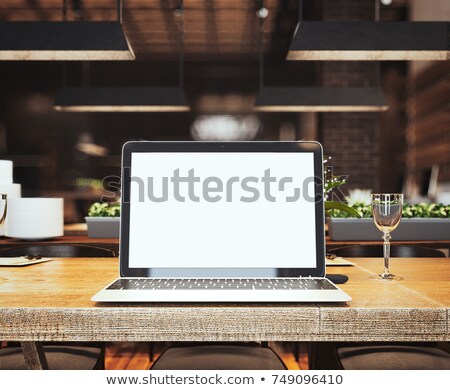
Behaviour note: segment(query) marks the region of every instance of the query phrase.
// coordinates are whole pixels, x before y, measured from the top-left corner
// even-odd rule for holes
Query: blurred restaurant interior
[[[84,222],[92,203],[99,202],[120,174],[122,145],[131,140],[170,141],[319,141],[323,146],[327,174],[345,181],[340,194],[360,193],[366,202],[368,192],[403,193],[407,203],[439,203],[443,207],[417,217],[450,217],[450,0],[0,0],[0,194],[6,188],[23,197],[64,198],[64,218],[55,222],[62,233],[30,237],[0,233],[2,256],[24,256],[11,251],[26,245],[52,246],[93,243],[109,254],[41,255],[57,259],[37,269],[34,287],[45,281],[60,288],[66,300],[56,301],[61,310],[85,310],[79,337],[69,328],[67,339],[60,325],[46,325],[44,313],[36,325],[44,334],[47,328],[54,332],[34,339],[64,341],[110,341],[106,356],[106,368],[145,368],[154,357],[154,345],[137,341],[164,341],[190,334],[176,327],[201,309],[211,318],[218,314],[227,328],[228,312],[206,307],[182,308],[172,335],[171,322],[159,314],[166,309],[162,306],[136,317],[137,335],[125,334],[126,326],[107,332],[113,321],[104,319],[105,333],[95,339],[96,323],[85,332],[83,321],[91,321],[96,314],[117,315],[91,302],[95,282],[117,272],[118,228],[112,236],[89,237]],[[332,329],[321,341],[376,341],[384,334],[387,341],[448,342],[448,271],[441,257],[449,256],[450,242],[448,220],[436,229],[441,236],[407,238],[400,245],[427,245],[402,255],[392,254],[401,258],[406,288],[392,284],[386,286],[388,301],[374,304],[378,284],[367,293],[362,281],[370,278],[357,266],[343,269],[357,282],[347,284],[355,300],[336,314],[357,309],[356,315],[345,317],[343,334],[331,327],[342,322],[330,320],[320,329]],[[278,334],[272,347],[281,353],[289,336],[287,329],[300,341],[320,340],[316,328],[304,337],[295,327],[295,321],[311,316],[292,305],[292,317],[285,323],[284,308],[274,310]],[[12,268],[2,268],[5,315],[0,312],[0,321],[23,304],[19,297],[28,291],[13,283],[35,276],[26,266],[21,274]],[[297,343],[282,357],[289,368],[311,368],[311,344]],[[0,350],[11,347],[5,342],[31,342],[26,335],[12,333],[15,324],[0,327]],[[348,255],[359,258],[383,256],[379,231],[375,239],[359,239],[358,244],[371,244],[368,253]],[[326,237],[327,251],[350,247],[356,238],[336,240]],[[216,322],[204,331],[220,342],[230,336]],[[35,294],[38,313],[52,303],[47,301],[61,292],[56,289],[47,296]],[[72,281],[72,269],[87,267],[86,286]],[[436,262],[423,273],[414,257],[426,257]],[[382,320],[378,333],[372,331],[368,311]],[[265,323],[253,333],[273,336],[271,327]],[[368,268],[381,268],[381,260],[365,259]],[[248,312],[263,321],[270,316],[258,309]],[[254,340],[243,331],[236,336],[239,341]],[[241,321],[245,324],[259,326],[252,316]],[[161,335],[149,331],[154,324],[162,327]],[[390,306],[393,320],[382,322]],[[111,257],[92,263],[87,257]],[[8,222],[21,218],[18,214],[10,213]],[[407,326],[399,326],[395,319],[406,319]],[[21,323],[23,329],[34,324],[26,319]],[[439,279],[433,291],[431,273]],[[13,180],[7,171],[13,163]],[[436,233],[424,225],[430,236]],[[63,273],[61,263],[71,271]],[[360,334],[352,329],[361,325]],[[345,251],[333,256],[348,256]],[[402,310],[414,310],[406,316]]]
[[[136,60],[64,61],[0,61],[0,158],[14,162],[14,181],[22,184],[22,196],[59,196],[65,198],[65,222],[82,222],[88,206],[99,198],[102,178],[119,174],[121,145],[128,140],[317,140],[323,144],[325,155],[330,156],[335,175],[348,175],[346,190],[357,188],[389,192],[403,192],[410,198],[427,197],[430,171],[438,169],[437,186],[430,195],[435,201],[448,202],[450,175],[449,122],[450,86],[450,61],[296,60],[289,60],[290,47],[298,20],[312,21],[449,21],[450,3],[445,0],[412,0],[373,0],[261,1],[125,0],[119,16],[115,0],[74,1],[53,1],[2,0],[0,7],[0,22],[35,21],[114,21],[121,17],[124,32]],[[126,96],[126,88],[161,89],[175,105],[146,108],[118,104],[105,108],[95,89],[114,88],[114,94]],[[292,106],[283,95],[288,88],[308,102]],[[90,107],[64,105],[64,99],[90,99]],[[335,98],[329,88],[339,87],[341,95]],[[74,87],[78,96],[63,96]]]

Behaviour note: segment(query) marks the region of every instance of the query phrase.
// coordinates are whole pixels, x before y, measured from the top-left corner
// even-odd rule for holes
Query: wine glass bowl
[[[381,280],[401,280],[402,278],[392,274],[389,270],[391,232],[397,228],[401,220],[403,205],[403,194],[372,194],[372,213],[374,222],[376,226],[383,234],[382,236],[383,240],[384,264],[384,272],[371,278]]]

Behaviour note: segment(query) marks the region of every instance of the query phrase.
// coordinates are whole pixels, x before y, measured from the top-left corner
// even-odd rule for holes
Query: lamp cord
[[[264,79],[263,81],[264,73],[264,41],[263,24],[264,20],[262,17],[258,16],[259,36],[259,87],[261,91],[263,89]],[[262,9],[264,6],[264,0],[258,0],[258,9]]]
[[[66,61],[63,61],[62,64],[62,86],[63,88],[66,87],[67,81],[67,66]],[[67,20],[67,0],[63,0],[62,5],[62,18],[63,22],[66,22]]]
[[[376,85],[379,87],[381,87],[381,62],[379,61],[377,61],[376,68]],[[375,12],[374,19],[375,17],[375,22],[380,22],[380,0],[375,0]]]
[[[380,0],[375,0],[375,21],[378,22],[380,21]]]
[[[123,16],[123,11],[122,0],[117,0],[117,21],[121,24],[122,24]]]
[[[177,12],[178,10],[178,15],[180,19],[179,24],[179,28],[180,32],[179,37],[179,80],[180,88],[182,89],[184,85],[184,9],[183,0],[179,0],[178,7]]]
[[[63,0],[62,9],[62,15],[63,21],[67,21],[67,0]]]
[[[303,0],[299,0],[298,15],[298,21],[299,23],[303,21]]]

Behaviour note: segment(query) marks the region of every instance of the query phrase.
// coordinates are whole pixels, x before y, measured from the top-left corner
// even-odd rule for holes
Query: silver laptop
[[[352,300],[347,294],[325,278],[325,268],[322,147],[316,142],[129,142],[123,146],[120,251],[120,277],[95,295],[91,300],[101,302],[343,302]]]

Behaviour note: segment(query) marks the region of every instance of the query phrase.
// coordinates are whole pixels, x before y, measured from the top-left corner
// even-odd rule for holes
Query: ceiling
[[[269,12],[263,24],[265,52],[273,59],[284,60],[298,20],[299,0],[183,0],[184,12],[182,17],[177,16],[175,11],[181,0],[123,0],[122,15],[124,29],[136,55],[137,61],[174,61],[178,59],[181,39],[180,28],[183,23],[185,60],[199,62],[231,62],[256,61],[259,52],[260,32],[256,10],[262,2]],[[0,0],[0,21],[113,21],[118,19],[117,0]],[[407,19],[409,0],[393,0],[389,6],[380,5],[380,20],[389,21]],[[322,0],[313,1],[303,1],[303,20],[322,20]],[[349,15],[355,7],[344,1],[339,7],[335,7],[336,16],[328,11],[328,17],[339,17],[341,11]],[[360,5],[374,7],[375,3],[367,0]]]
[[[101,61],[88,64],[72,63],[67,65],[66,74],[68,85],[118,86],[177,85],[179,76],[180,20],[184,22],[184,41],[186,65],[184,71],[186,88],[191,95],[202,96],[208,91],[223,94],[231,93],[252,94],[258,87],[259,77],[258,60],[260,37],[259,21],[256,12],[261,0],[183,0],[184,14],[182,18],[176,16],[175,10],[179,4],[179,0],[123,0],[123,25],[135,53],[137,61],[111,62],[105,63]],[[270,11],[263,24],[265,51],[263,85],[313,86],[320,81],[320,64],[313,61],[285,61],[286,56],[298,21],[299,0],[264,0],[263,4]],[[117,21],[117,0],[0,0],[0,21]],[[390,6],[380,6],[380,20],[407,20],[407,0],[394,0]],[[351,19],[358,8],[353,1],[344,0],[337,2],[328,2],[327,14],[330,19],[339,19],[342,12],[348,12]],[[303,20],[322,20],[324,13],[322,0],[307,1],[303,0]],[[220,99],[208,109],[214,110],[228,104],[241,107],[246,104],[232,95],[227,103]],[[17,64],[1,64],[4,73],[15,68]],[[361,6],[375,8],[373,0],[364,0]],[[48,73],[54,73],[55,64],[51,64]],[[57,75],[61,71],[56,63]],[[39,65],[33,64],[33,72]],[[215,101],[209,96],[208,102]],[[67,4],[65,14],[63,4]]]
[[[184,0],[184,16],[178,18],[174,11],[178,5],[179,0],[125,0],[123,4],[123,25],[138,60],[153,61],[176,60],[180,46],[180,22],[184,22],[184,37],[185,59],[189,61],[251,61],[257,59],[259,44],[259,28],[256,13],[258,2],[254,0]],[[0,0],[0,21],[64,21],[63,3],[67,4],[65,20],[106,21],[117,20],[117,0]],[[275,54],[281,57],[285,54],[297,21],[298,0],[265,0],[264,4],[269,13],[263,24],[265,50],[276,47]]]

